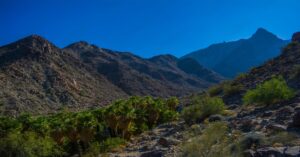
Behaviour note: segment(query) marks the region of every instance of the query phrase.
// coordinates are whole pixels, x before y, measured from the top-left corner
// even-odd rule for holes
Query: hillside
[[[206,48],[187,54],[182,58],[192,58],[198,61],[202,65],[215,71],[226,77],[232,78],[233,77],[240,73],[245,73],[251,68],[262,64],[266,61],[270,59],[279,55],[282,47],[283,47],[289,42],[279,38],[275,35],[260,27],[249,39],[242,39],[237,41],[227,42],[212,45]]]
[[[104,104],[121,97],[126,97],[127,94],[111,83],[104,77],[96,73],[89,69],[73,56],[63,53],[60,49],[41,37],[35,35],[27,37],[9,45],[0,48],[0,80],[1,88],[0,97],[2,112],[13,115],[24,111],[33,113],[37,112],[39,113],[52,112],[65,107],[75,109],[86,107],[96,106],[100,104]]]
[[[152,130],[144,133],[130,141],[124,149],[117,153],[111,152],[112,156],[139,156],[143,157],[154,156],[165,156],[169,157],[176,156],[216,156],[259,157],[298,157],[300,153],[300,98],[299,94],[300,88],[300,32],[293,35],[292,42],[285,47],[279,56],[257,67],[253,68],[250,72],[235,78],[234,80],[224,82],[216,86],[217,91],[222,90],[215,95],[215,90],[208,90],[208,92],[193,97],[191,103],[184,107],[181,116],[184,120],[158,126]],[[258,93],[260,98],[255,101],[264,101],[263,103],[253,102],[247,105],[243,99],[250,91],[260,88],[264,92]],[[281,97],[279,93],[286,94],[289,89],[293,94],[287,98]],[[226,110],[222,109],[222,105],[227,105]],[[223,98],[223,102],[220,98]]]
[[[176,65],[180,60],[174,57],[165,60],[166,56],[158,56],[151,59],[144,59],[129,53],[118,52],[100,48],[85,42],[78,42],[61,49],[39,36],[33,35],[20,40],[14,43],[0,47],[0,84],[2,88],[0,93],[1,111],[5,114],[15,115],[21,112],[42,113],[54,112],[63,108],[69,108],[74,110],[108,104],[109,102],[132,95],[147,95],[167,97],[170,96],[183,96],[192,92],[198,92],[223,79],[220,76],[198,65],[193,65],[202,70],[192,74],[181,69]]]

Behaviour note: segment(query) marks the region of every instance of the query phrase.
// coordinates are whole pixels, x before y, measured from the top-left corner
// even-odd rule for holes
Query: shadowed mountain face
[[[142,95],[165,96],[181,96],[187,94],[192,91],[197,91],[205,88],[214,83],[219,82],[223,78],[209,70],[202,68],[205,70],[205,74],[201,75],[200,73],[191,74],[186,72],[185,69],[181,69],[176,65],[181,61],[177,58],[170,55],[162,55],[147,59],[141,58],[130,53],[118,52],[100,48],[91,45],[80,43],[75,43],[65,48],[64,51],[75,56],[85,64],[95,70],[100,74],[105,77],[113,84],[120,88],[129,95]],[[205,76],[210,74],[212,74],[210,79]],[[196,66],[201,66],[198,63]]]
[[[182,61],[171,55],[156,56],[150,59],[144,59],[129,53],[116,52],[106,49],[102,49],[84,42],[77,42],[63,49],[57,47],[46,40],[39,36],[33,35],[20,40],[14,43],[0,47],[0,84],[1,88],[0,95],[0,110],[6,114],[14,115],[24,111],[35,113],[46,113],[66,107],[74,110],[108,104],[109,102],[132,95],[147,95],[167,97],[170,96],[181,96],[204,89],[211,85],[220,81],[222,77],[202,67],[198,64],[193,65],[198,71],[191,72],[184,68],[178,68],[188,66],[179,62]]]
[[[198,61],[202,65],[211,69],[217,72],[226,77],[230,78],[236,76],[237,74],[246,72],[253,67],[262,64],[269,59],[279,55],[281,48],[285,46],[289,42],[278,38],[278,37],[262,28],[260,28],[248,39],[243,39],[236,41],[230,42],[226,42],[212,45],[207,48],[196,51],[186,55],[182,58],[192,58]]]
[[[275,76],[283,76],[287,82],[289,86],[298,91],[299,91],[300,87],[300,40],[297,38],[293,38],[293,41],[284,48],[279,56],[274,58],[259,66],[254,68],[247,73],[243,77],[239,77],[233,80],[232,84],[237,85],[243,85],[244,89],[243,91],[245,92],[246,90],[255,88],[259,84],[263,83],[265,81],[270,79]],[[238,93],[238,95],[233,95],[225,99],[230,101],[226,104],[237,104],[241,103],[242,95],[243,93]]]

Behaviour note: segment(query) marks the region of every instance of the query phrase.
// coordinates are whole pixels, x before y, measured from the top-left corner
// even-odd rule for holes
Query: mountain
[[[242,85],[244,89],[243,88],[243,92],[235,94],[225,98],[225,101],[227,101],[227,104],[236,104],[241,103],[241,97],[246,90],[255,88],[259,84],[265,81],[270,79],[274,76],[283,76],[287,82],[289,86],[293,88],[298,91],[300,90],[300,52],[300,38],[299,33],[295,33],[292,38],[292,42],[285,47],[283,49],[280,55],[274,58],[269,60],[265,63],[252,69],[247,73],[244,76],[235,78],[232,82],[233,85]]]
[[[128,95],[116,86],[112,84],[104,77],[94,72],[84,65],[76,58],[66,53],[48,41],[39,36],[33,35],[20,40],[14,43],[4,46],[0,48],[0,84],[1,88],[0,95],[0,100],[2,104],[2,111],[6,114],[16,114],[24,111],[29,112],[36,112],[43,113],[58,110],[63,107],[69,107],[74,109],[79,108],[107,103],[121,97],[127,96]]]
[[[187,54],[182,58],[192,58],[198,61],[202,65],[215,71],[226,77],[232,78],[238,74],[246,72],[253,67],[262,64],[269,59],[279,55],[281,48],[285,46],[289,41],[280,39],[275,35],[260,27],[249,39],[242,39],[237,41],[227,42],[212,45],[206,48]]]
[[[104,105],[114,100],[127,97],[133,95],[147,95],[167,97],[170,96],[181,96],[204,89],[211,85],[220,81],[222,77],[202,67],[199,64],[193,65],[205,71],[203,74],[201,70],[193,73],[187,72],[178,67],[178,64],[181,60],[173,56],[168,55],[164,56],[157,56],[150,59],[144,59],[129,53],[118,52],[102,48],[83,42],[74,43],[62,49],[56,46],[47,40],[37,35],[33,35],[7,45],[0,47],[0,110],[4,114],[15,115],[22,112],[41,113],[45,113],[54,112],[62,108],[69,108],[73,110]],[[208,76],[212,76],[211,80]]]
[[[99,48],[93,45],[79,43],[75,43],[64,48],[64,51],[75,56],[85,64],[93,69],[96,69],[97,73],[105,77],[129,95],[137,95],[168,96],[179,96],[187,94],[192,91],[203,89],[214,83],[219,82],[223,78],[216,74],[212,76],[210,79],[205,78],[207,74],[203,74],[203,77],[196,74],[190,74],[178,67],[178,63],[182,60],[170,55],[161,55],[148,59],[144,59],[127,52],[120,52]],[[204,68],[207,73],[215,74],[215,73]],[[197,66],[202,66],[198,64]]]

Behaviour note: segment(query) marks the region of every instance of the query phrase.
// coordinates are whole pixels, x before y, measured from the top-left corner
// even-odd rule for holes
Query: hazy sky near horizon
[[[257,28],[262,27],[284,39],[289,39],[293,32],[300,31],[300,0],[0,0],[0,46],[10,43],[31,34],[37,34],[44,37],[60,47],[64,47],[74,42],[83,40],[98,46],[114,50],[124,51],[128,51],[143,57],[150,57],[155,55],[168,53],[179,57],[190,52],[219,42],[236,40],[242,38],[248,38],[255,32]]]

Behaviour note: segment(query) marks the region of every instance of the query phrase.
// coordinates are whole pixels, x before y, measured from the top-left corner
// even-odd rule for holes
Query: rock
[[[221,115],[215,114],[217,115],[211,115],[208,119],[209,122],[222,121],[224,120],[224,117]]]
[[[244,132],[250,132],[254,126],[253,127],[252,120],[250,119],[244,119],[240,121],[240,124],[239,129]]]
[[[261,121],[260,124],[260,125],[265,126],[269,123],[269,120],[265,119]]]
[[[299,111],[293,116],[292,125],[291,123],[292,127],[300,127],[300,111]]]
[[[276,112],[276,121],[280,123],[284,121],[285,120],[291,119],[290,118],[291,116],[294,112],[294,108],[293,108],[289,106],[285,106],[285,107]]]
[[[296,105],[298,106],[295,106],[294,110],[296,111],[300,111],[300,104]]]
[[[271,111],[265,111],[262,115],[262,117],[269,117],[274,113]]]
[[[254,155],[252,150],[250,154],[249,152],[244,152],[249,155],[251,156],[249,157],[299,157],[300,155],[300,146],[294,146],[292,147],[279,147],[273,148],[275,147],[269,147],[257,149]]]
[[[160,151],[156,150],[152,151],[150,151],[143,153],[142,153],[140,157],[162,157],[163,155],[164,154]]]
[[[263,141],[264,136],[258,133],[248,133],[250,134],[246,134],[245,137],[244,137],[240,140],[240,144],[243,150],[249,149],[253,147],[251,146],[255,146],[253,145],[257,146],[261,145],[261,144]]]
[[[170,145],[179,145],[177,144],[181,143],[181,141],[177,139],[173,138],[169,138],[168,141]]]
[[[162,145],[164,147],[168,147],[170,145],[167,139],[163,137],[161,137],[158,141],[157,143],[160,145]]]
[[[297,32],[293,34],[292,39],[293,42],[300,42],[300,32]]]
[[[172,138],[167,138],[161,137],[157,142],[158,144],[164,147],[168,147],[172,145],[176,145],[180,143],[182,141]]]
[[[278,112],[281,113],[290,114],[294,112],[294,108],[290,106],[285,106],[285,107],[279,110]]]
[[[254,150],[248,149],[249,150],[245,150],[243,153],[243,157],[254,157],[256,152]]]
[[[286,131],[287,129],[287,127],[283,125],[277,124],[269,124],[269,126],[268,124],[266,128],[273,131]]]
[[[240,106],[236,104],[230,104],[229,106],[228,104],[228,109],[231,110],[235,109]]]
[[[257,150],[254,156],[255,157],[284,157],[283,154],[284,150],[285,149],[281,147],[277,148],[271,147],[267,147],[265,148],[261,148]]]
[[[295,146],[293,147],[288,147],[285,152],[285,155],[288,156],[295,157],[299,157],[300,155],[300,146]]]

